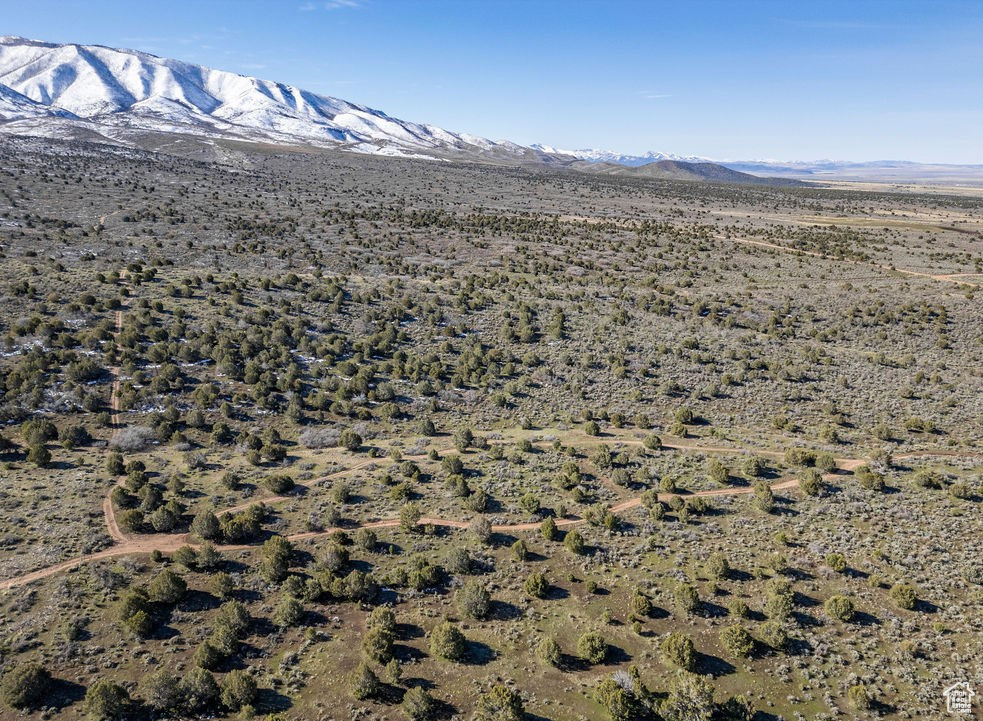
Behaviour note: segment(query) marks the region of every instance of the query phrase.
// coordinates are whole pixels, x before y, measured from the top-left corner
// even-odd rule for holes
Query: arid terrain
[[[798,719],[943,717],[942,689],[958,681],[983,684],[983,363],[983,194],[967,189],[858,185],[773,187],[659,180],[548,169],[378,157],[166,136],[139,150],[80,142],[0,137],[0,421],[0,590],[2,718],[479,719]]]

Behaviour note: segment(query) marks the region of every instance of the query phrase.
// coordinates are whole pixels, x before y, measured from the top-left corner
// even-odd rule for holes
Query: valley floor
[[[270,719],[461,718],[530,719],[930,718],[943,715],[942,690],[956,681],[983,682],[983,566],[978,551],[983,464],[983,313],[983,199],[970,194],[863,187],[749,187],[591,176],[568,172],[159,140],[171,153],[5,137],[0,142],[0,393],[0,590],[2,718],[266,717]]]

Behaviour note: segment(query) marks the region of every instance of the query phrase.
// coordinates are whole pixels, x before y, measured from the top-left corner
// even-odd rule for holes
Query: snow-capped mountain
[[[699,162],[710,162],[708,158],[697,156],[682,156],[674,154],[654,151],[649,151],[641,155],[634,155],[618,153],[614,151],[593,149],[579,149],[575,150],[561,149],[551,146],[537,143],[529,146],[534,149],[549,154],[571,156],[592,163],[612,163],[632,167],[642,166],[654,162],[665,160],[694,163]]]
[[[567,150],[547,145],[525,146],[507,141],[497,141],[392,117],[381,111],[287,85],[139,52],[96,45],[58,44],[7,36],[0,37],[0,133],[104,142],[155,149],[171,145],[171,134],[205,139],[222,138],[285,145],[309,145],[382,155],[488,161],[547,163],[595,172],[606,165],[634,168],[667,161],[706,164],[709,158],[650,151],[640,156],[596,149]],[[747,173],[788,178],[909,181],[982,182],[983,166],[950,166],[887,162],[865,163],[833,162],[717,161],[726,167]]]
[[[338,146],[358,152],[399,155],[463,154],[490,157],[538,157],[542,154],[511,142],[501,142],[389,117],[386,113],[335,98],[319,95],[295,87],[134,51],[94,45],[55,44],[8,36],[0,37],[0,130],[16,133],[65,136],[78,126],[118,141],[139,131],[170,132],[281,143]]]

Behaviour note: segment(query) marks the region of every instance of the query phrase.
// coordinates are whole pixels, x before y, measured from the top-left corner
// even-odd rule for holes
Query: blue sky
[[[565,148],[596,147],[636,153],[651,149],[723,159],[904,159],[928,162],[983,163],[983,3],[979,0],[796,1],[684,0],[677,2],[542,0],[206,0],[112,1],[0,0],[0,32],[59,42],[95,43],[133,48],[283,82],[379,108],[396,117],[523,143],[542,142]]]

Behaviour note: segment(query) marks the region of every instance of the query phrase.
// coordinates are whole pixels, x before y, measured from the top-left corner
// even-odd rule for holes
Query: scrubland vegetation
[[[285,719],[741,719],[926,718],[938,713],[944,681],[980,678],[981,530],[983,200],[942,194],[725,186],[583,176],[575,173],[176,142],[175,156],[92,145],[8,139],[0,143],[0,464],[0,602],[3,717],[118,719],[209,717]]]

